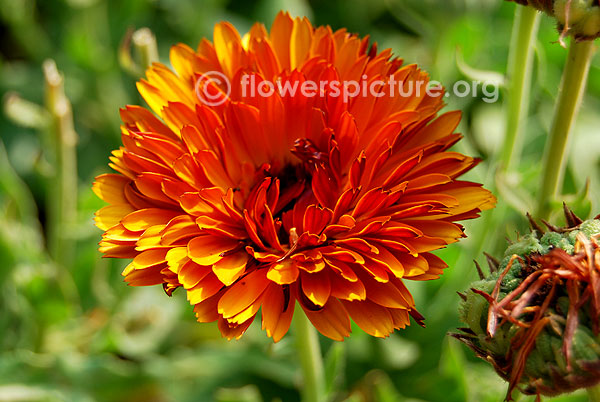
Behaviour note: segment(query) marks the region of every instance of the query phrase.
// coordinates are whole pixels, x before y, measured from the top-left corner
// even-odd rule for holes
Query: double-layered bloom
[[[97,212],[96,225],[105,231],[99,249],[107,257],[134,259],[122,273],[132,286],[162,285],[168,294],[182,286],[199,322],[217,322],[224,337],[239,338],[261,310],[262,326],[276,342],[287,332],[297,304],[321,333],[339,341],[350,334],[350,318],[367,333],[381,338],[409,324],[410,318],[423,322],[403,281],[437,279],[447,265],[431,252],[464,237],[463,229],[456,221],[478,217],[479,211],[493,207],[495,198],[479,184],[457,179],[479,161],[448,149],[462,137],[454,132],[461,117],[457,111],[439,115],[443,100],[423,89],[429,77],[414,65],[405,66],[387,50],[380,52],[365,39],[328,27],[313,28],[308,20],[278,14],[270,32],[258,23],[242,38],[228,22],[216,25],[213,43],[203,39],[196,51],[182,44],[173,47],[169,56],[174,71],[156,62],[137,86],[152,111],[134,105],[121,109],[123,146],[112,154],[110,166],[118,173],[98,175],[93,187],[97,195],[110,204]],[[346,99],[330,84],[313,93],[266,91],[263,82],[284,84],[357,82],[376,83],[377,94],[363,92]],[[390,81],[402,84],[406,95],[386,84]]]

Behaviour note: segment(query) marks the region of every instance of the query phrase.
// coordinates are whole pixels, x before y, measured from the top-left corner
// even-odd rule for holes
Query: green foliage
[[[120,143],[118,107],[141,103],[133,78],[118,66],[119,46],[128,28],[150,27],[157,37],[160,60],[167,63],[168,47],[180,41],[194,47],[221,20],[229,20],[243,32],[256,20],[269,24],[280,7],[311,17],[314,24],[325,24],[370,36],[409,63],[418,63],[449,89],[459,79],[490,77],[500,85],[506,67],[514,4],[496,0],[343,0],[321,1],[289,0],[228,1],[156,0],[0,0],[0,93],[7,93],[0,127],[0,399],[20,401],[298,401],[298,364],[289,337],[275,345],[254,325],[241,341],[223,341],[214,325],[196,323],[185,297],[177,292],[169,301],[160,289],[126,288],[120,275],[124,262],[102,259],[96,250],[101,232],[92,226],[93,212],[103,205],[89,190],[94,175],[107,171],[107,157]],[[531,112],[526,124],[527,134],[518,172],[497,182],[501,197],[497,210],[465,225],[468,238],[437,253],[451,266],[440,280],[424,283],[408,283],[421,313],[426,317],[427,329],[414,325],[384,341],[371,338],[356,328],[342,347],[322,338],[322,349],[327,351],[326,380],[333,401],[499,401],[506,387],[489,366],[446,337],[446,333],[459,325],[456,293],[477,278],[471,261],[485,251],[497,255],[505,246],[504,237],[527,227],[518,209],[526,209],[536,194],[543,146],[566,52],[556,43],[558,36],[551,20],[543,18],[537,48]],[[65,266],[49,258],[45,240],[53,171],[47,113],[35,105],[44,104],[42,61],[52,57],[64,74],[65,92],[72,105],[77,142],[78,184],[77,223],[64,229],[76,252],[72,264]],[[574,137],[563,193],[572,194],[578,214],[596,215],[600,193],[600,139],[598,135],[600,96],[600,61],[594,60],[587,93]],[[447,110],[459,108],[465,112],[460,128],[467,138],[456,146],[460,151],[485,158],[483,163],[467,177],[494,188],[496,166],[493,158],[503,141],[504,113],[500,102],[486,103],[480,97],[449,97]],[[559,401],[583,401],[586,397],[578,394],[555,398]]]

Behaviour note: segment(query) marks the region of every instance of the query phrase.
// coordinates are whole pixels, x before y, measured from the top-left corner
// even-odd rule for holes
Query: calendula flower
[[[571,35],[577,40],[594,40],[600,36],[600,0],[509,0],[526,6],[530,6],[542,11],[556,19],[558,24],[558,29],[561,34],[561,39],[565,36]]]
[[[474,350],[478,356],[491,363],[500,376],[510,382],[506,400],[511,400],[512,391],[516,388],[527,394],[548,395],[555,395],[594,385],[600,382],[600,246],[597,241],[600,236],[600,217],[583,222],[565,208],[568,226],[560,229],[549,224],[547,233],[534,224],[536,229],[509,247],[500,263],[489,257],[491,275],[484,277],[480,270],[481,280],[473,284],[471,289],[462,295],[461,320],[467,324],[460,334],[452,334]]]
[[[340,341],[350,333],[350,316],[365,332],[381,338],[409,324],[409,317],[423,321],[403,280],[428,280],[438,278],[447,264],[430,252],[464,237],[463,228],[455,221],[477,217],[481,210],[493,207],[495,198],[479,184],[457,179],[479,161],[448,149],[462,137],[454,132],[460,120],[459,111],[438,115],[443,105],[441,97],[424,90],[429,77],[414,65],[405,66],[387,50],[380,52],[365,39],[327,26],[315,28],[306,20],[279,13],[269,32],[258,23],[243,37],[227,22],[216,24],[213,43],[203,39],[196,51],[182,44],[172,47],[170,58],[174,71],[155,63],[138,84],[139,91],[156,116],[143,107],[129,106],[121,110],[123,147],[113,153],[110,166],[119,173],[99,175],[93,187],[97,195],[110,204],[97,212],[96,225],[105,231],[99,249],[107,257],[134,258],[122,274],[132,286],[162,285],[168,294],[182,286],[199,322],[217,322],[222,334],[229,339],[241,337],[261,309],[262,327],[277,342],[288,330],[297,303],[321,334]],[[323,86],[312,92],[280,93],[275,87],[308,82]],[[373,84],[377,92],[355,91],[348,82]]]

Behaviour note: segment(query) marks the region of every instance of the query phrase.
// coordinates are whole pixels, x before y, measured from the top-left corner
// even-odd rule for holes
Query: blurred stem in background
[[[152,31],[147,26],[134,31],[130,28],[122,40],[119,51],[119,62],[122,68],[134,77],[138,78],[144,75],[146,69],[154,62],[159,60],[156,38]],[[132,46],[133,48],[134,57],[132,57]]]
[[[570,134],[584,94],[591,60],[594,52],[594,41],[578,41],[571,39],[566,62],[563,73],[549,136],[544,156],[541,185],[537,199],[536,217],[543,219],[548,219],[551,212],[553,202],[561,189],[567,160],[565,156]]]
[[[501,164],[500,169],[507,171],[516,165],[520,156],[522,144],[521,133],[528,114],[534,49],[540,20],[540,13],[532,7],[517,6],[516,9],[508,61],[507,73],[508,77],[507,98],[507,120],[504,144],[501,154]]]
[[[12,36],[31,59],[39,62],[43,59],[44,55],[52,51],[52,45],[42,27],[37,23],[35,1],[33,0],[17,0],[11,1],[0,2],[0,21],[4,22],[9,29]],[[3,39],[4,41],[6,33],[3,32]]]
[[[144,27],[139,29],[134,32],[132,38],[133,46],[139,59],[140,66],[144,71],[154,62],[158,61],[159,57],[158,56],[157,44],[155,36],[149,28]]]
[[[75,242],[73,237],[77,216],[77,173],[76,150],[77,136],[74,130],[71,105],[64,92],[64,77],[59,73],[54,60],[46,60],[43,64],[45,87],[45,97],[46,107],[51,117],[50,132],[50,142],[52,149],[54,172],[53,178],[48,189],[48,194],[50,209],[48,218],[47,241],[49,253],[56,263],[67,268],[71,266],[74,258]]]
[[[305,314],[304,315],[301,310],[298,314],[294,314],[295,336],[296,346],[303,373],[302,398],[304,402],[325,402],[325,381],[322,357],[319,342],[318,335],[314,327],[309,321]]]

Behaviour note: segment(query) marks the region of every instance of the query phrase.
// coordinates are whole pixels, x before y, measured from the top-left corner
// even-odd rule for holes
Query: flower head
[[[476,218],[481,210],[493,207],[496,199],[479,184],[457,179],[477,164],[479,160],[447,150],[462,137],[454,132],[461,118],[458,112],[437,115],[444,102],[423,89],[402,97],[385,83],[393,81],[407,87],[427,84],[428,76],[414,65],[405,66],[387,50],[378,53],[375,46],[343,30],[333,32],[329,26],[313,28],[308,20],[279,13],[270,32],[258,23],[242,38],[228,22],[216,25],[213,43],[203,39],[196,51],[182,44],[173,47],[169,58],[175,71],[155,63],[138,84],[139,91],[157,117],[143,107],[129,106],[121,110],[123,147],[113,152],[110,165],[117,173],[97,176],[94,191],[110,204],[97,212],[96,225],[105,231],[99,249],[107,257],[134,258],[122,274],[131,286],[162,285],[168,294],[182,286],[200,322],[217,322],[222,334],[229,339],[241,337],[261,309],[263,329],[277,341],[287,332],[297,303],[320,333],[339,341],[350,334],[350,316],[367,334],[382,337],[409,324],[409,317],[423,321],[403,280],[427,280],[439,277],[446,265],[431,252],[465,237],[458,220]],[[331,85],[312,93],[267,91],[265,82],[292,86],[306,82],[340,83],[354,81],[376,82],[377,94],[361,93],[346,99]]]
[[[555,395],[600,383],[600,246],[597,241],[600,236],[600,220],[596,219],[582,222],[571,211],[565,210],[569,225],[565,229],[548,225],[549,231],[545,233],[536,225],[536,230],[508,248],[502,261],[498,263],[489,257],[491,274],[472,285],[471,290],[462,295],[461,320],[467,324],[460,334],[452,334],[474,350],[478,356],[491,363],[500,376],[510,382],[506,399],[510,400],[513,389],[518,388],[526,394]]]

